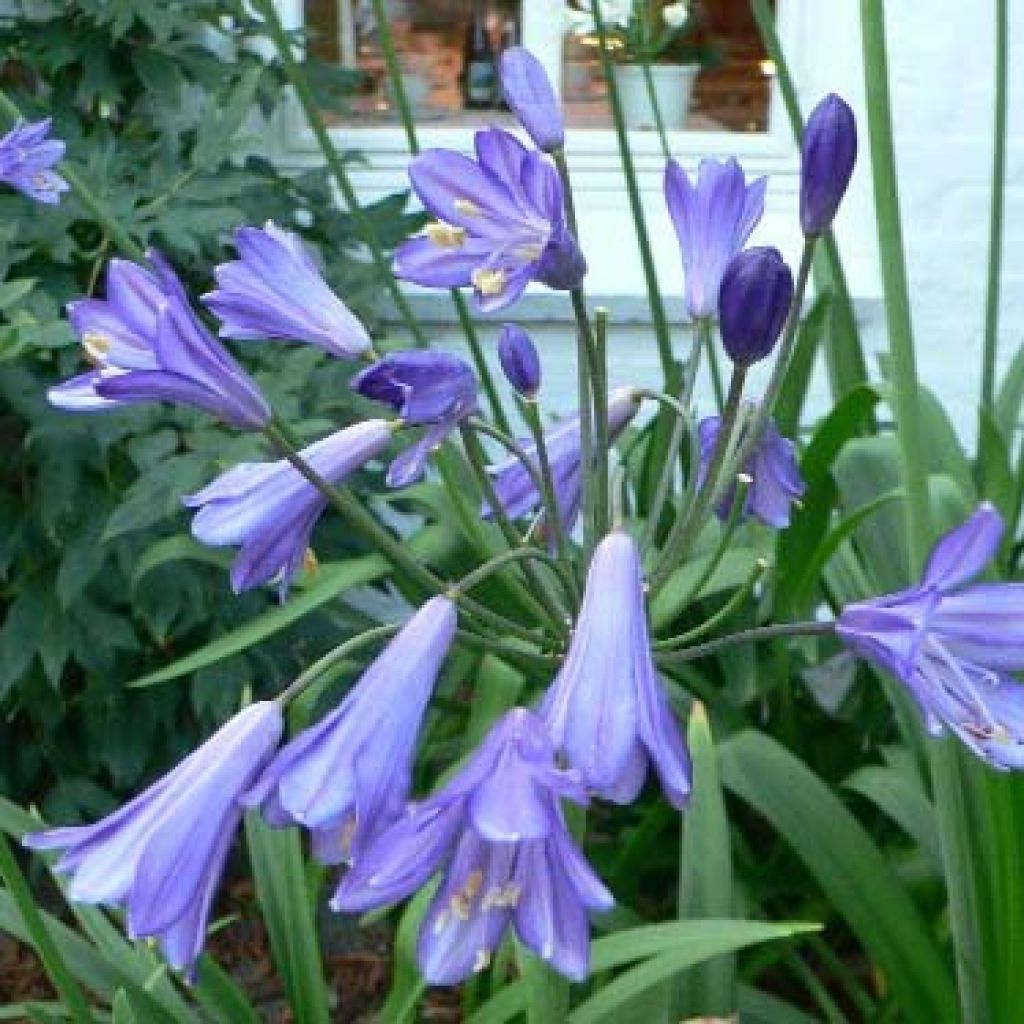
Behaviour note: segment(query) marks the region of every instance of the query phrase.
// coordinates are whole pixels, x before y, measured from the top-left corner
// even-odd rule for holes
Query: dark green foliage
[[[204,551],[184,539],[188,521],[178,500],[231,462],[265,455],[258,440],[233,434],[202,415],[156,407],[82,418],[49,409],[45,388],[84,367],[61,308],[73,297],[101,290],[103,264],[116,252],[73,194],[59,208],[43,210],[7,190],[0,197],[0,637],[0,791],[22,803],[39,802],[56,821],[97,813],[185,751],[235,708],[244,687],[266,693],[328,642],[326,612],[309,617],[252,653],[197,673],[190,686],[131,692],[122,686],[253,617],[273,601],[269,592],[233,598],[227,579],[228,552]],[[7,58],[2,85],[28,117],[53,113],[56,135],[68,141],[68,159],[140,244],[159,246],[185,275],[195,295],[211,287],[211,265],[228,257],[231,228],[270,219],[295,227],[318,249],[333,285],[372,324],[371,298],[380,285],[366,261],[352,257],[356,244],[349,216],[335,206],[327,176],[320,167],[289,177],[257,152],[270,137],[267,125],[283,99],[283,81],[258,56],[244,6],[193,0],[78,0],[0,24],[0,47]],[[236,346],[283,417],[310,437],[346,420],[347,367],[307,347]],[[391,246],[415,225],[400,194],[367,210],[384,243]],[[317,534],[318,554],[334,559],[352,546],[334,521]],[[316,77],[325,102],[335,102],[347,83],[324,67]]]

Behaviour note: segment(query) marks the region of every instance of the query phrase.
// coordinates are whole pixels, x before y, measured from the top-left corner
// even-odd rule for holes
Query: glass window
[[[547,64],[553,81],[560,86],[570,127],[609,128],[611,119],[593,26],[588,24],[589,0],[567,0],[563,12],[557,3],[522,0],[387,0],[386,6],[408,96],[421,126],[502,122],[503,113],[495,68],[503,47],[523,42]],[[758,132],[767,129],[771,70],[749,11],[748,0],[604,0],[619,87],[629,127],[646,131],[656,127],[639,51],[644,52],[666,130]],[[369,0],[304,0],[305,23],[316,55],[356,72],[353,95],[345,121],[365,126],[393,124],[397,119]]]

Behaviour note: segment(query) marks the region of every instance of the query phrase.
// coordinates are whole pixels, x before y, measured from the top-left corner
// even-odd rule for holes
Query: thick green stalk
[[[57,169],[79,200],[89,211],[121,251],[136,261],[142,261],[146,258],[144,250],[128,233],[107,206],[93,193],[67,161],[62,161]],[[11,125],[23,117],[17,105],[0,89],[0,111]]]
[[[679,388],[679,370],[672,356],[671,336],[658,280],[641,196],[621,102],[614,73],[614,68],[599,0],[591,0],[590,7],[599,39],[599,53],[606,82],[618,147],[627,189],[627,194],[641,259],[666,390],[673,394]]]
[[[583,493],[582,497],[584,544],[583,566],[588,566],[596,540],[594,534],[593,505],[596,480],[593,472],[594,424],[594,410],[597,382],[594,378],[593,368],[596,363],[593,334],[582,289],[576,288],[571,291],[571,300],[577,324],[578,351],[577,362],[579,389],[579,411],[581,431],[581,465],[586,468],[582,475]]]
[[[372,261],[404,323],[419,347],[426,347],[427,340],[394,276],[374,227],[360,205],[347,171],[325,125],[313,92],[301,62],[296,59],[273,0],[253,0],[253,6],[264,22],[268,34],[325,160],[338,186],[360,238],[366,245]]]
[[[595,311],[594,338],[594,364],[592,368],[595,433],[595,480],[593,511],[595,536],[599,541],[608,530],[609,487],[609,434],[607,380],[607,339],[609,315],[607,309],[599,308]]]
[[[93,1024],[93,1017],[83,993],[61,955],[57,946],[49,932],[31,891],[4,836],[0,833],[0,874],[23,920],[32,943],[64,1006],[72,1020],[79,1024]]]
[[[995,369],[998,341],[999,301],[1000,295],[1006,163],[1006,145],[1008,78],[1008,0],[995,0],[995,90],[988,272],[986,295],[981,397],[983,406],[989,409],[993,406],[995,386]]]
[[[411,155],[416,156],[421,150],[414,116],[407,94],[384,0],[373,0],[373,7],[379,42],[387,69],[389,81]],[[491,372],[484,356],[482,346],[465,297],[458,288],[452,288],[450,294],[473,362],[496,423],[505,432],[509,432],[509,423]]]
[[[759,642],[785,636],[824,635],[833,632],[835,628],[835,622],[812,622],[804,622],[773,624],[751,628],[713,639],[702,644],[690,646],[677,650],[660,650],[656,652],[656,659],[660,662],[674,663],[696,660],[738,644]]]
[[[932,538],[926,462],[918,397],[918,383],[902,233],[893,140],[883,0],[861,0],[861,31],[876,214],[893,382],[893,401],[906,495],[907,539],[912,579],[923,567]],[[929,758],[948,898],[961,1008],[966,1024],[979,1024],[988,1019],[982,973],[978,892],[971,824],[964,801],[965,779],[960,752],[948,738],[929,745]]]

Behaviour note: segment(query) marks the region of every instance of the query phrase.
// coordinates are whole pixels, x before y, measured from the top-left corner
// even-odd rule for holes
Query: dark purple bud
[[[531,52],[522,47],[511,47],[503,53],[500,65],[500,80],[506,102],[536,146],[544,152],[552,152],[564,146],[564,125],[560,105],[543,65]]]
[[[541,369],[539,357],[535,346],[529,335],[521,328],[512,324],[504,324],[499,338],[498,353],[502,368],[506,377],[515,390],[525,398],[532,399],[539,390],[541,382]]]
[[[719,296],[719,320],[723,344],[730,358],[737,364],[750,365],[764,358],[770,353],[780,334],[793,298],[794,284],[791,272],[778,250],[772,247],[755,247],[740,253],[729,264],[723,276]]]
[[[800,213],[802,229],[807,236],[819,235],[830,227],[850,181],[857,157],[857,133],[855,116],[847,103],[836,94],[829,94],[813,110],[807,122],[802,147]]]

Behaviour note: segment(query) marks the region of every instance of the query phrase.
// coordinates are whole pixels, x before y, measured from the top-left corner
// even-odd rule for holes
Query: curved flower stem
[[[347,640],[328,652],[303,671],[289,686],[274,698],[283,708],[297,697],[312,683],[337,664],[352,654],[382,639],[388,639],[403,627],[399,624],[389,624],[373,628]]]
[[[684,434],[688,426],[693,432],[694,426],[689,410],[693,395],[702,350],[706,345],[710,350],[712,325],[709,318],[702,318],[694,324],[694,339],[678,401],[656,392],[644,392],[644,396],[666,404],[675,411],[677,418],[674,424],[663,468],[647,520],[641,545],[644,550],[649,549],[653,544],[674,477]],[[695,482],[697,466],[690,465],[690,481]]]
[[[267,33],[304,113],[307,122],[341,193],[357,231],[369,250],[370,256],[406,326],[418,347],[427,347],[426,338],[406,299],[393,275],[374,227],[360,205],[347,171],[325,125],[313,92],[301,62],[296,59],[273,0],[252,0],[253,6],[264,22]]]
[[[91,190],[83,181],[75,170],[66,160],[57,165],[59,173],[68,183],[75,194],[121,251],[136,261],[145,261],[145,250],[131,237],[111,211]],[[24,117],[14,102],[0,89],[0,112],[13,124]]]
[[[599,40],[598,50],[607,87],[614,127],[627,190],[627,194],[638,245],[665,384],[665,389],[673,393],[679,386],[679,371],[672,355],[671,338],[664,303],[662,298],[646,223],[646,219],[620,98],[615,80],[613,63],[608,44],[607,31],[598,0],[590,0],[590,8]]]
[[[456,642],[464,645],[474,651],[494,655],[511,663],[517,663],[526,669],[539,668],[548,671],[562,661],[561,651],[554,653],[546,653],[535,648],[520,647],[508,641],[502,641],[460,629],[456,633]]]
[[[289,461],[301,475],[317,488],[350,526],[383,555],[390,563],[423,591],[432,594],[444,594],[449,586],[423,565],[419,563],[400,541],[380,525],[355,496],[342,489],[333,487],[310,466],[291,443],[279,425],[271,422],[263,431],[271,445],[281,456]],[[468,598],[464,598],[461,603],[467,612],[503,633],[508,632],[531,642],[538,642],[538,636],[515,622]]]
[[[533,464],[524,448],[508,435],[485,421],[473,416],[467,421],[467,425],[475,431],[486,435],[497,441],[511,454],[517,458],[529,475],[532,483],[539,493],[543,493],[543,481],[539,473],[537,466]]]
[[[530,551],[539,556],[540,552],[530,547],[524,547],[524,542],[505,512],[486,469],[484,454],[478,438],[470,426],[462,423],[460,430],[467,455],[494,518],[512,551]],[[547,582],[538,575],[533,565],[527,563],[522,568],[532,591],[523,588],[523,595],[539,617],[549,619],[557,632],[564,635],[569,631],[566,623],[567,609],[559,605]],[[465,588],[460,584],[455,588],[459,593]],[[544,560],[552,561],[547,555],[543,555]]]
[[[507,551],[493,558],[479,566],[460,580],[448,591],[448,595],[453,599],[466,592],[512,562],[533,560],[541,561],[553,566],[555,561],[551,556],[539,549],[525,546],[521,546]]]
[[[798,622],[794,623],[771,624],[744,630],[679,650],[656,652],[656,660],[668,663],[685,662],[702,658],[729,647],[745,643],[752,643],[787,636],[812,635],[825,635],[835,631],[835,622]]]
[[[372,0],[374,15],[380,47],[384,58],[390,84],[411,155],[416,156],[421,150],[414,116],[408,98],[384,0]],[[470,354],[495,421],[502,430],[509,431],[509,423],[500,396],[485,358],[477,330],[472,320],[465,297],[458,288],[452,288],[450,293]]]
[[[659,567],[651,580],[649,595],[652,599],[668,579],[679,558],[688,553],[689,546],[699,534],[707,516],[714,507],[720,481],[727,478],[723,472],[726,468],[727,456],[732,445],[747,371],[745,366],[737,364],[734,368],[718,434],[703,483],[687,511],[676,520],[663,547]],[[746,464],[736,460],[737,466]]]
[[[770,567],[768,560],[760,557],[755,562],[743,584],[726,600],[722,606],[706,620],[682,634],[662,641],[657,641],[652,645],[656,651],[671,650],[684,646],[705,635],[727,619],[749,598],[758,582],[768,571]]]

